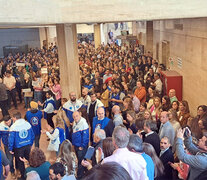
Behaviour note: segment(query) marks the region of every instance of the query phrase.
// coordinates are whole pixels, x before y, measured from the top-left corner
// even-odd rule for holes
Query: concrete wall
[[[186,0],[179,1],[175,0],[110,0],[64,0],[18,0],[18,4],[16,0],[0,0],[0,13],[1,11],[0,20],[0,25],[27,25],[46,25],[65,23],[94,23],[130,21],[145,20],[171,19],[182,18],[186,18],[207,17],[207,13],[206,9],[207,5],[207,0],[196,0],[192,1]]]
[[[180,73],[183,77],[183,98],[189,102],[190,109],[192,114],[195,115],[197,106],[203,104],[207,104],[207,58],[206,60],[207,54],[207,18],[200,18],[196,19],[183,19],[175,20],[153,21],[153,57],[161,62],[165,62],[169,69],[175,70]],[[163,49],[164,46],[167,46],[167,56]]]
[[[33,28],[27,29],[21,28],[23,29],[0,29],[0,56],[3,56],[3,47],[8,45],[19,46],[20,46],[28,44],[29,45],[29,49],[30,47],[33,48],[38,47],[39,49],[40,45],[39,28]]]

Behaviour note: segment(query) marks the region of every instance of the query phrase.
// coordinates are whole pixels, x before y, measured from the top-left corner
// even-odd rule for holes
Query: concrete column
[[[73,91],[77,94],[77,98],[80,97],[80,75],[78,58],[77,37],[76,24],[58,24],[57,26],[56,24],[57,32],[58,53],[59,57],[60,73],[60,82],[62,89],[62,97],[66,97],[67,98],[69,97],[69,93]]]
[[[132,21],[132,34],[133,36],[137,36],[138,35],[137,30],[137,24],[135,20],[133,23]]]
[[[101,45],[101,33],[100,24],[96,24],[95,26],[94,24],[94,34],[95,48],[96,48],[100,47],[98,46]]]
[[[153,53],[153,21],[147,21],[146,24],[146,50],[151,52],[151,56]]]

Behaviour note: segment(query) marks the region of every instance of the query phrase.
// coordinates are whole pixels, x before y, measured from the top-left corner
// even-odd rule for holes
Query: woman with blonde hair
[[[101,95],[101,101],[103,104],[106,111],[107,117],[109,114],[109,92],[110,94],[108,87],[107,89],[107,85],[104,83],[102,87],[103,91]]]
[[[76,176],[77,160],[77,158],[75,154],[72,150],[72,143],[68,140],[67,139],[61,144],[59,154],[57,159],[56,162],[60,162],[61,163],[65,166],[66,174],[67,176],[71,175]]]
[[[64,108],[62,108],[65,103],[67,102],[67,98],[61,98],[61,105],[62,105],[57,112],[57,115],[62,119],[64,123],[65,135],[68,140],[70,138],[69,134],[70,124],[71,126],[69,118],[67,117],[66,112],[62,109]]]
[[[54,159],[55,155],[54,153],[55,151],[56,155],[58,155],[59,147],[61,144],[65,139],[64,125],[64,121],[57,115],[54,115],[52,119],[54,124],[54,129],[49,125],[47,125],[47,130],[42,130],[42,133],[46,133],[46,134],[50,140],[47,150],[50,152],[50,158],[53,159]]]
[[[152,120],[152,116],[150,110],[146,109],[144,112],[144,116],[145,120]]]
[[[150,109],[153,121],[158,121],[160,113],[161,101],[159,97],[154,97],[153,102],[153,104],[151,108]]]

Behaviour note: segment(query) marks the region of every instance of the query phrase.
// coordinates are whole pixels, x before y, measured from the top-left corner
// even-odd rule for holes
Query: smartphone
[[[91,160],[91,159],[93,155],[95,150],[94,147],[90,146],[89,146],[86,153],[84,157],[85,161],[87,159]]]
[[[184,137],[186,137],[190,136],[190,129],[187,127],[186,126],[184,133]]]

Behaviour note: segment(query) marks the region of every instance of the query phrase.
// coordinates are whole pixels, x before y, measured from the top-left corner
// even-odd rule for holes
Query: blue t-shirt
[[[154,180],[154,164],[152,158],[148,155],[144,153],[141,154],[142,156],[145,160],[147,164],[146,168],[147,170],[147,175],[149,179],[150,180]]]

